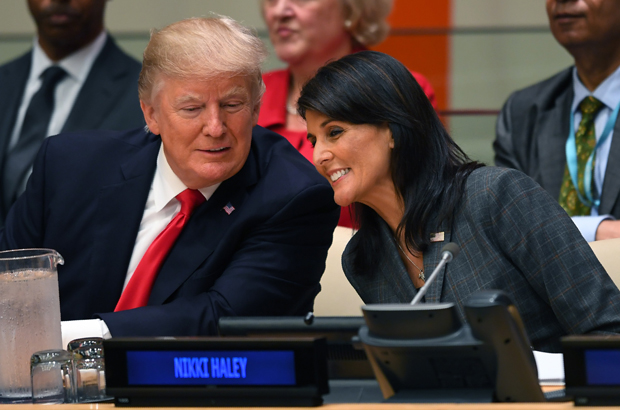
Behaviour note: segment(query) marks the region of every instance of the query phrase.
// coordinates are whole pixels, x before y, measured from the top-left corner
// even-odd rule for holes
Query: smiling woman
[[[301,153],[308,159],[312,161],[312,148],[306,139],[306,124],[296,112],[296,104],[302,85],[310,79],[319,68],[328,62],[380,43],[385,39],[389,31],[387,19],[392,7],[393,0],[262,0],[262,11],[274,49],[279,59],[287,63],[287,69],[273,71],[265,74],[263,78],[267,88],[263,100],[258,124],[282,135]],[[425,77],[418,73],[412,73],[430,100],[434,105],[435,97],[434,90]],[[343,209],[339,225],[351,226],[349,210]]]
[[[364,204],[373,208],[382,209],[379,204],[384,200],[395,196],[395,190],[391,181],[390,166],[390,156],[394,143],[391,132],[386,125],[353,124],[333,120],[322,114],[314,111],[308,111],[306,117],[308,124],[308,139],[315,148],[314,153],[314,159],[318,171],[331,181],[335,194],[335,202],[342,206],[347,206],[355,202]]]
[[[312,156],[312,150],[305,138],[305,124],[296,113],[296,102],[302,85],[326,62],[379,43],[385,38],[389,29],[386,19],[391,9],[392,0],[262,0],[263,17],[268,28],[270,40],[279,59],[287,63],[288,69],[265,73],[264,80],[268,86],[259,120],[259,124],[283,135],[309,160]],[[429,84],[430,95],[433,95]]]
[[[348,244],[342,258],[344,272],[365,303],[409,303],[423,284],[425,271],[430,272],[440,262],[442,242],[456,242],[461,248],[460,256],[442,271],[426,295],[426,302],[454,302],[464,321],[463,301],[480,289],[500,289],[508,293],[520,311],[533,346],[539,350],[560,351],[559,337],[567,334],[620,332],[620,294],[569,217],[549,195],[531,179],[517,171],[484,166],[469,159],[450,137],[414,77],[401,63],[381,52],[362,51],[326,65],[303,88],[298,102],[300,115],[307,120],[308,139],[314,146],[313,162],[316,168],[332,185],[336,202],[343,207],[354,203],[361,227]]]

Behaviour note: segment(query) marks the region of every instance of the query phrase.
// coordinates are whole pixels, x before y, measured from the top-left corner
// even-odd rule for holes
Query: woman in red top
[[[379,43],[387,36],[389,29],[386,19],[390,12],[394,0],[262,0],[262,13],[268,28],[270,38],[278,58],[288,64],[287,69],[268,72],[262,76],[267,89],[262,98],[262,104],[258,124],[282,135],[290,141],[308,160],[312,161],[312,145],[306,140],[306,124],[297,112],[296,102],[299,97],[302,86],[312,77],[317,70],[328,62]],[[412,72],[432,104],[435,106],[435,95],[430,83],[420,74]],[[338,225],[345,226],[352,226],[349,212],[344,208]]]

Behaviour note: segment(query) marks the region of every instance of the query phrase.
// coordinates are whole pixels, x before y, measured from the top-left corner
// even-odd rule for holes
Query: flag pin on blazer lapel
[[[229,216],[235,209],[230,202],[222,208]]]
[[[430,236],[430,242],[440,242],[444,241],[444,232],[438,232],[436,233],[431,233]]]

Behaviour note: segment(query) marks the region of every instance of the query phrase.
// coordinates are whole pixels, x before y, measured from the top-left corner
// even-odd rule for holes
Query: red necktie
[[[114,312],[146,306],[150,295],[153,284],[162,265],[169,252],[191,215],[194,209],[205,201],[205,197],[197,190],[186,189],[175,197],[181,202],[181,209],[161,233],[155,239],[151,244],[143,256],[129,282],[123,292]]]

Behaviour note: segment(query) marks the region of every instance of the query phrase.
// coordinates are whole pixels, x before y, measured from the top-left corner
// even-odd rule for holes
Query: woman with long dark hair
[[[264,73],[263,78],[266,88],[262,101],[258,124],[283,136],[307,159],[312,160],[312,148],[306,139],[305,121],[297,114],[296,103],[302,86],[317,70],[327,62],[381,43],[388,36],[389,28],[388,19],[394,0],[261,0],[261,10],[275,54],[288,67]],[[429,81],[420,73],[412,72],[431,102],[435,105],[435,93]],[[349,210],[342,208],[339,226],[353,227]]]
[[[517,171],[485,166],[469,159],[450,137],[418,84],[406,68],[393,58],[379,52],[365,51],[347,56],[324,67],[304,86],[298,104],[300,113],[307,121],[308,139],[314,146],[313,160],[317,170],[329,180],[334,190],[335,201],[342,206],[353,204],[360,228],[351,240],[342,256],[343,268],[349,280],[366,303],[409,303],[440,259],[440,250],[446,242],[456,242],[461,248],[461,253],[438,277],[425,296],[427,302],[454,302],[464,320],[462,304],[471,293],[483,289],[501,289],[509,294],[519,309],[534,348],[557,352],[561,335],[593,332],[620,333],[620,294],[568,216],[548,194],[528,177]]]
[[[312,148],[305,138],[305,125],[302,119],[297,115],[296,102],[303,84],[315,74],[316,70],[330,61],[381,43],[388,36],[389,28],[387,18],[391,11],[393,0],[260,0],[261,10],[275,54],[282,61],[287,64],[286,68],[268,72],[262,76],[267,89],[263,96],[261,110],[259,117],[259,125],[281,134],[307,158],[312,160]],[[424,89],[430,100],[434,103],[435,95],[433,88],[426,78],[418,73],[413,73]]]

